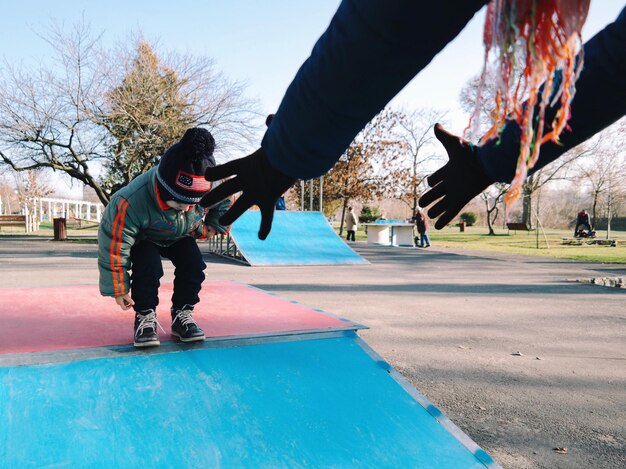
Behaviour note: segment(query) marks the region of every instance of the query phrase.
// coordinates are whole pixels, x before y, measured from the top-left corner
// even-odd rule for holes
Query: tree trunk
[[[488,211],[487,215],[488,233],[488,235],[495,235],[495,231],[494,230],[491,221],[490,214]]]
[[[522,222],[524,223],[531,229],[533,228],[532,213],[532,207],[533,185],[533,177],[532,175],[527,178],[525,182],[522,202],[523,206],[522,217]]]
[[[494,225],[499,213],[498,204],[498,200],[496,200],[493,207],[489,208],[488,202],[486,202],[486,211],[487,211],[486,215],[488,227],[489,232],[488,235],[495,235]],[[494,214],[493,216],[492,218],[492,214]]]
[[[495,234],[491,221],[491,217],[490,215],[493,209],[490,209],[488,200],[486,197],[484,198],[486,213],[486,219],[488,227],[489,232],[488,233],[489,235],[493,235]],[[497,205],[497,200],[496,203]]]
[[[592,208],[592,217],[590,221],[592,226],[595,226],[597,217],[597,208],[599,196],[599,192],[598,191],[594,191],[593,197]]]
[[[348,202],[348,201],[349,200],[344,198],[343,202],[341,219],[340,223],[340,227],[339,236],[342,236],[346,210]]]
[[[508,221],[508,208],[506,202],[503,197],[501,204],[502,202],[503,214],[503,220],[502,229],[505,229]]]
[[[532,215],[532,193],[525,193],[523,196],[523,201],[522,222],[526,224],[531,230],[533,226]]]
[[[109,201],[109,197],[102,189],[98,184],[92,184],[94,185],[89,184],[89,187],[92,187],[101,203],[106,207],[108,205]]]
[[[607,224],[606,239],[610,238],[611,227],[612,209],[612,201],[611,186],[610,184],[608,189],[607,210]]]

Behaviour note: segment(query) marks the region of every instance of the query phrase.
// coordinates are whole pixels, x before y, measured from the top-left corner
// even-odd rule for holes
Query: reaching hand
[[[258,234],[259,239],[264,240],[270,232],[273,218],[275,205],[278,199],[296,180],[283,174],[272,167],[261,148],[250,155],[206,170],[205,177],[208,181],[215,181],[234,176],[221,184],[204,196],[200,202],[203,207],[210,207],[233,194],[242,191],[241,195],[232,206],[218,221],[223,225],[230,225],[246,211],[251,205],[257,205],[261,212],[261,225]]]
[[[127,310],[136,303],[134,303],[134,302],[129,294],[125,294],[115,297],[116,304],[117,303],[123,310]]]
[[[468,142],[444,130],[440,124],[436,124],[434,129],[436,138],[442,143],[448,154],[449,160],[446,164],[426,179],[431,188],[419,199],[419,205],[424,208],[436,201],[438,202],[428,210],[428,217],[433,218],[439,217],[435,224],[435,228],[439,230],[446,226],[461,210],[470,201],[493,183],[484,172],[477,159],[474,147]]]

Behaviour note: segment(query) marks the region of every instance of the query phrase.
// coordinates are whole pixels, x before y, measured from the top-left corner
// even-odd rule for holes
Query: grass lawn
[[[571,238],[572,234],[571,230],[551,230],[526,232],[518,232],[503,230],[496,230],[496,235],[489,237],[487,227],[467,227],[465,232],[461,233],[458,227],[447,227],[441,230],[430,229],[429,234],[433,247],[437,246],[469,250],[499,252],[569,259],[593,262],[616,263],[626,263],[626,231],[611,231],[611,239],[617,239],[617,247],[593,245],[572,246],[562,244],[562,238]],[[366,235],[364,230],[360,229],[356,233],[356,241],[366,241]],[[598,231],[598,239],[606,239],[606,232]]]
[[[434,245],[463,249],[468,249],[542,256],[586,261],[612,263],[626,263],[626,232],[618,232],[612,231],[610,238],[617,240],[617,246],[583,245],[579,246],[567,245],[562,244],[562,238],[572,238],[572,230],[553,230],[525,232],[511,232],[507,234],[507,230],[496,230],[496,236],[488,236],[486,227],[467,227],[465,233],[461,233],[457,227],[450,227],[440,231],[432,230],[429,234]],[[606,239],[606,232],[598,232],[598,239]]]

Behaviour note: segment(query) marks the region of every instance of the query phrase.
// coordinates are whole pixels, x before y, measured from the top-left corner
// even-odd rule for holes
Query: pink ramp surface
[[[66,286],[53,288],[15,289],[0,289],[0,354],[38,352],[128,344],[132,343],[134,314],[132,310],[122,311],[111,297],[101,297],[97,286]],[[267,335],[278,333],[350,328],[353,324],[271,295],[258,289],[237,283],[225,282],[204,282],[200,297],[200,303],[196,306],[194,316],[209,338]],[[166,334],[159,330],[161,340],[172,340],[170,333],[170,301],[173,285],[162,285],[159,292],[160,304],[156,312]]]

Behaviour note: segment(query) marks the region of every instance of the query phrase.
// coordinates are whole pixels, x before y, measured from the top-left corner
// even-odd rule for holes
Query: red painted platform
[[[133,338],[133,310],[122,311],[111,297],[101,297],[97,286],[67,286],[51,288],[0,289],[0,354],[38,352],[130,344]],[[283,333],[351,328],[354,324],[310,309],[246,285],[226,281],[222,282],[205,282],[200,295],[201,301],[196,307],[194,316],[209,338],[234,337],[279,334]],[[169,309],[173,285],[162,285],[159,292],[160,303],[157,314],[166,334],[159,330],[160,340],[171,340]]]

